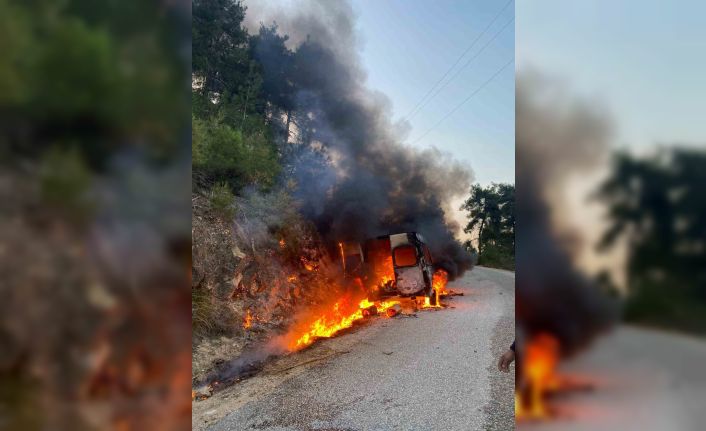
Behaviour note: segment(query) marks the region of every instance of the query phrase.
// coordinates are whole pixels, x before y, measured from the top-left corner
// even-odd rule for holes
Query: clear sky
[[[369,87],[385,94],[392,100],[395,121],[405,117],[456,61],[501,10],[508,1],[476,0],[467,1],[389,0],[382,1],[364,0],[353,0],[352,5],[359,16],[358,28],[362,42],[362,58],[368,74]],[[477,182],[488,184],[492,182],[514,182],[514,64],[510,64],[455,112],[423,138],[419,138],[455,107],[479,88],[503,66],[514,58],[514,3],[513,1],[446,78],[444,83],[457,74],[448,84],[415,115],[409,119],[412,129],[406,143],[421,147],[434,146],[472,167]],[[464,69],[463,66],[477,55]]]
[[[642,149],[657,143],[706,143],[706,33],[706,1],[657,1],[651,0],[611,1],[520,0],[517,4],[517,65],[519,71],[528,65],[564,80],[571,90],[602,101],[610,110],[616,121],[616,145]]]
[[[638,153],[650,152],[658,144],[674,143],[700,145],[706,143],[706,24],[706,1],[605,0],[519,0],[516,5],[517,25],[517,71],[530,67],[562,82],[569,92],[599,102],[598,106],[609,110],[615,127],[612,145],[626,147]],[[597,252],[594,246],[606,227],[601,207],[586,198],[595,189],[603,174],[598,171],[595,176],[586,175],[566,186],[570,191],[560,203],[565,209],[564,216],[586,240],[580,256],[582,266],[591,272],[605,268],[611,269],[620,284],[625,255],[622,247],[606,254]]]

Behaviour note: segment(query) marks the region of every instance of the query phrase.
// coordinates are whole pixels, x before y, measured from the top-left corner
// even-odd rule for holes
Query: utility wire
[[[488,79],[482,84],[465,99],[445,115],[435,124],[424,132],[424,133],[411,143],[413,145],[418,142],[450,116],[454,113],[474,96],[480,92],[480,91],[503,71],[507,67],[514,62],[514,58],[504,64],[500,69],[499,69]]]
[[[440,87],[434,93],[426,102],[421,105],[417,111],[407,118],[408,119],[412,118],[415,115],[429,102],[435,98],[440,92],[462,72],[465,68],[487,48],[490,44],[494,40],[512,23],[514,22],[514,17],[505,24],[505,25],[496,32],[491,39],[489,39],[483,47],[460,68],[456,72],[455,74]]]
[[[460,62],[463,58],[475,45],[491,26],[495,23],[502,13],[514,0],[509,0],[484,29],[463,52],[452,65],[444,74],[427,92],[422,98],[403,119],[407,119],[414,114],[417,109],[434,90]]]

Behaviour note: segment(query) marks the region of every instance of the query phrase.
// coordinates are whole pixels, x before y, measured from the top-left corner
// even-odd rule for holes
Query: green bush
[[[192,117],[192,161],[194,170],[203,172],[216,181],[226,181],[236,190],[246,185],[255,184],[266,187],[272,185],[279,170],[279,165],[275,148],[264,131],[256,129],[245,133],[215,119],[204,120]]]
[[[514,271],[515,267],[515,262],[514,255],[507,248],[488,243],[484,248],[478,259],[478,264],[484,266],[505,269]]]
[[[205,146],[206,138],[205,136],[206,126],[204,121],[192,115],[192,164],[194,168],[203,168],[206,162],[205,155]]]

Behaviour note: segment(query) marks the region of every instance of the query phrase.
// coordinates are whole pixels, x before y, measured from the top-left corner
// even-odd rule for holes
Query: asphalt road
[[[418,312],[416,317],[376,318],[344,335],[319,342],[309,349],[280,359],[268,365],[260,374],[193,405],[193,429],[224,430],[505,430],[514,429],[514,373],[499,373],[495,367],[498,356],[509,346],[514,336],[514,273],[484,268],[476,268],[449,286],[466,294],[448,300],[449,308]]]
[[[700,431],[706,429],[706,374],[703,367],[706,362],[706,340],[674,333],[622,325],[609,334],[599,339],[586,351],[559,366],[561,374],[591,384],[592,390],[570,392],[551,400],[551,406],[556,416],[550,421],[522,423],[516,429],[523,431],[589,431],[600,430],[645,431],[669,430],[680,431]]]

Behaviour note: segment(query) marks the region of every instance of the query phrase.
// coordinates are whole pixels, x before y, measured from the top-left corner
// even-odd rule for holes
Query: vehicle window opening
[[[417,264],[416,249],[412,246],[400,246],[394,249],[394,261],[396,266],[400,267],[413,266]]]

